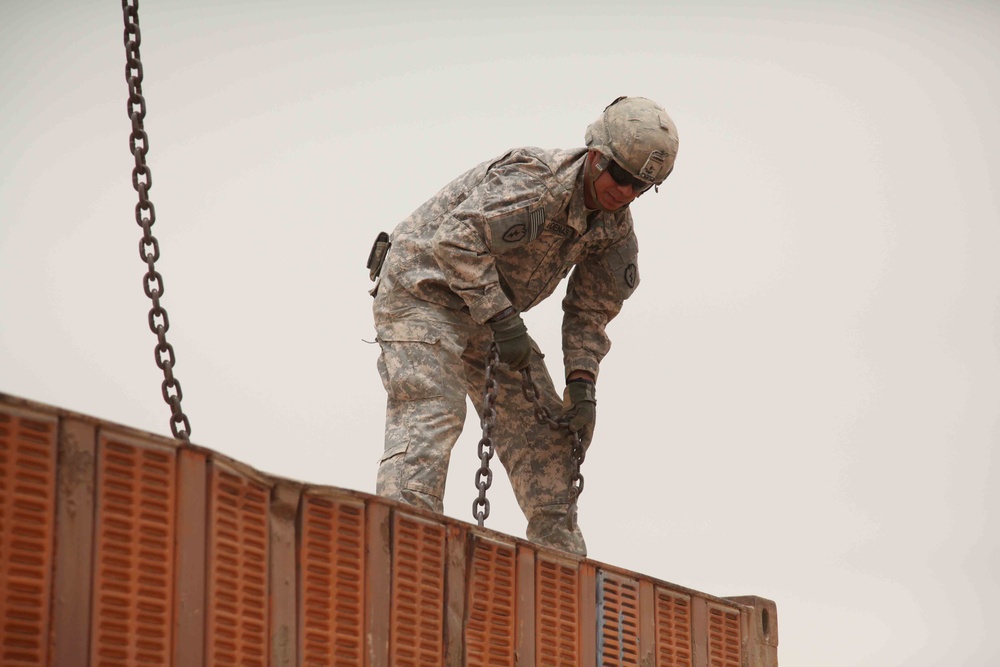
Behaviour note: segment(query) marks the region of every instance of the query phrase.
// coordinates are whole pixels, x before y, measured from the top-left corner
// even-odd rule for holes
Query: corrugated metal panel
[[[0,645],[0,664],[12,667],[47,664],[49,623],[51,615],[50,594],[52,570],[54,518],[55,514],[56,420],[25,416],[0,410],[0,627],[2,634]]]
[[[742,662],[741,647],[741,613],[737,610],[709,603],[708,611],[709,665],[713,667],[741,667]]]
[[[268,547],[269,543],[267,517],[269,490],[264,485],[213,464],[210,468],[208,567],[207,663],[213,665],[265,666],[268,662]]]
[[[444,524],[424,520],[396,512],[393,529],[392,604],[390,626],[390,664],[394,667],[414,667],[441,663],[443,654],[445,531]]]
[[[95,491],[97,448],[96,426],[81,419],[65,418],[59,420],[56,519],[53,584],[55,594],[52,599],[52,640],[50,658],[53,667],[69,667],[81,664],[81,657],[90,655],[90,614],[92,606],[92,579],[94,547]]]
[[[299,528],[299,513],[301,502],[301,485],[282,481],[274,485],[271,490],[269,513],[269,526],[270,540],[268,565],[269,581],[270,647],[269,667],[294,667],[302,664],[300,657],[300,592],[298,546]]]
[[[535,551],[522,545],[518,545],[516,549],[517,566],[515,636],[516,664],[520,666],[534,665],[538,664],[536,657],[536,636],[535,632],[536,616],[536,606],[535,583],[536,576]]]
[[[598,609],[600,628],[599,640],[600,644],[599,653],[600,665],[610,667],[639,666],[639,642],[638,638],[639,618],[639,600],[638,583],[634,580],[601,571],[599,587],[600,595]]]
[[[300,595],[300,619],[303,665],[332,665],[356,667],[364,663],[365,583],[365,515],[363,503],[349,502],[308,494],[303,499],[301,526],[300,565],[301,588]]]
[[[452,666],[465,665],[466,656],[465,633],[469,592],[473,559],[472,536],[462,525],[445,525],[445,545],[444,606],[444,653],[442,657],[445,665]]]
[[[0,394],[0,666],[127,665],[356,665],[360,667],[414,667],[426,665],[543,666],[777,667],[777,611],[773,602],[755,596],[721,599],[502,536],[441,516],[432,516],[368,494],[273,479],[206,449],[48,409]]]
[[[514,640],[516,565],[514,547],[480,538],[473,538],[472,570],[467,588],[465,635],[465,665],[472,666],[506,667],[514,665]]]
[[[539,554],[536,564],[536,650],[538,664],[555,667],[577,667],[579,663],[579,591],[578,570],[575,564],[558,561]]]
[[[175,595],[174,656],[175,664],[187,667],[204,667],[209,664],[205,653],[206,586],[208,499],[208,466],[206,453],[185,448],[178,451],[177,513],[174,591]]]
[[[742,640],[742,667],[769,667],[777,664],[777,651],[779,635],[776,604],[772,601],[756,596],[735,596],[727,599],[743,606],[741,627],[743,635]]]
[[[391,547],[391,510],[387,503],[368,503],[366,505],[366,556],[365,599],[367,608],[365,616],[366,640],[366,652],[365,667],[389,667],[390,624],[392,564]]]
[[[663,589],[657,589],[655,615],[657,667],[692,667],[692,648],[691,609],[690,596]]]
[[[92,665],[170,664],[173,602],[173,560],[175,517],[175,452],[102,432],[98,438],[97,503],[91,655]]]

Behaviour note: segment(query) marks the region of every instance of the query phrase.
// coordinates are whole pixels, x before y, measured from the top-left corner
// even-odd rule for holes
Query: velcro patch
[[[554,222],[550,222],[545,225],[544,230],[565,238],[568,238],[574,234],[574,231],[571,227]]]
[[[516,243],[524,239],[527,234],[527,229],[525,224],[518,223],[512,226],[503,234],[502,239],[509,243]]]
[[[624,279],[625,283],[630,289],[634,289],[636,281],[637,275],[637,271],[635,263],[630,263],[625,269],[624,275]]]
[[[614,279],[619,296],[623,300],[627,298],[634,292],[640,281],[640,274],[638,268],[638,244],[634,235],[630,235],[621,246],[609,252],[606,257],[607,265]]]
[[[660,150],[653,150],[650,154],[647,160],[637,176],[646,181],[651,182],[655,180],[657,174],[665,161],[665,156]]]
[[[502,253],[519,246],[526,244],[539,236],[545,224],[545,212],[543,207],[539,206],[536,200],[505,216],[492,219],[487,221],[486,230],[491,251],[495,253]],[[532,210],[531,206],[538,206]]]

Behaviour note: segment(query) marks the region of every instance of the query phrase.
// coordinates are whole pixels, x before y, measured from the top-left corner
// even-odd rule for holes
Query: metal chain
[[[526,399],[533,404],[536,420],[541,424],[547,424],[551,430],[567,430],[573,439],[571,454],[574,466],[570,479],[570,483],[574,490],[574,503],[578,499],[584,488],[584,478],[581,471],[582,465],[585,459],[585,449],[583,441],[583,435],[581,431],[573,432],[569,430],[569,418],[561,419],[553,418],[550,411],[540,403],[540,392],[531,375],[530,366],[521,370],[522,380],[522,392]]]
[[[175,362],[174,350],[166,340],[169,321],[166,310],[159,303],[164,291],[162,276],[155,270],[155,262],[159,257],[159,244],[150,231],[155,221],[155,209],[147,194],[152,184],[151,172],[144,161],[148,148],[148,138],[143,126],[146,109],[141,87],[143,76],[139,50],[141,39],[138,15],[138,0],[122,0],[124,23],[124,43],[126,51],[126,78],[129,88],[127,109],[132,125],[129,141],[135,164],[132,174],[132,184],[138,195],[138,203],[135,208],[135,219],[144,232],[139,244],[139,255],[148,267],[143,282],[144,293],[153,301],[148,316],[149,328],[158,337],[153,358],[165,377],[160,387],[163,397],[171,409],[170,429],[174,437],[186,441],[190,438],[191,428],[187,417],[181,409],[182,392],[180,382],[172,375]]]
[[[499,353],[496,344],[492,344],[487,356],[483,414],[481,419],[482,437],[479,442],[479,456],[481,464],[476,476],[476,485],[479,490],[479,496],[473,503],[473,514],[481,528],[490,512],[490,504],[485,494],[492,484],[492,472],[489,467],[490,461],[494,453],[494,446],[490,435],[495,423],[496,414],[495,405],[497,394],[496,369],[499,363]],[[540,401],[541,394],[531,375],[530,367],[521,370],[523,395],[533,404],[536,420],[556,431],[565,429],[574,440],[571,452],[574,464],[569,483],[574,490],[574,505],[584,489],[584,479],[581,470],[585,457],[585,450],[582,433],[568,431],[568,419],[556,419]]]
[[[482,436],[478,444],[478,452],[481,463],[480,467],[476,474],[476,485],[479,491],[478,497],[473,502],[473,515],[477,520],[479,528],[483,526],[490,513],[490,504],[486,496],[487,492],[491,485],[493,476],[489,466],[494,452],[494,447],[491,435],[496,416],[495,404],[497,396],[497,382],[495,378],[496,369],[499,364],[499,350],[494,342],[487,354],[485,374],[486,378],[484,393],[484,400],[481,420]]]

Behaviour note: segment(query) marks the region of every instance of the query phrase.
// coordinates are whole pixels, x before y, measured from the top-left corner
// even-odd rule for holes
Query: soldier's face
[[[594,181],[595,195],[601,208],[608,211],[614,211],[628,205],[640,194],[634,191],[631,185],[621,185],[616,182],[608,170],[603,170]],[[591,168],[597,162],[599,155],[591,154]]]

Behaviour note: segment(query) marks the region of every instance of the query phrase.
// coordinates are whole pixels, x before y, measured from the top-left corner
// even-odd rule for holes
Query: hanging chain
[[[497,382],[495,378],[496,369],[499,363],[499,352],[496,344],[491,344],[487,357],[485,375],[486,379],[484,393],[484,400],[481,420],[482,436],[478,444],[478,452],[481,464],[476,476],[476,485],[479,491],[478,497],[473,501],[473,515],[477,520],[479,528],[483,526],[490,513],[490,504],[486,496],[487,492],[491,485],[493,476],[489,466],[492,457],[494,453],[494,447],[491,435],[496,416],[495,404],[497,396]]]
[[[476,485],[479,490],[479,496],[473,503],[473,514],[481,528],[490,512],[490,504],[485,495],[492,483],[492,472],[489,467],[490,461],[494,453],[494,447],[491,435],[496,416],[495,404],[497,395],[496,369],[499,363],[499,351],[493,343],[487,355],[483,413],[481,418],[482,436],[479,442],[479,456],[481,464],[476,476]],[[526,399],[533,404],[535,417],[538,423],[548,425],[551,430],[568,430],[568,419],[556,419],[540,401],[540,391],[532,378],[529,366],[521,370],[522,382],[522,392]],[[573,470],[570,477],[570,484],[574,491],[573,500],[574,505],[584,489],[584,479],[581,470],[585,457],[585,451],[582,432],[569,432],[573,440],[571,454],[573,461]]]
[[[139,50],[141,39],[138,15],[138,0],[123,0],[124,30],[124,43],[126,51],[126,77],[129,88],[127,111],[131,120],[130,148],[135,160],[135,166],[132,172],[132,185],[139,195],[134,217],[144,232],[139,244],[140,258],[148,265],[143,284],[144,293],[153,301],[148,316],[149,328],[158,337],[153,358],[165,377],[160,387],[163,397],[171,409],[170,429],[174,437],[185,441],[189,440],[191,429],[188,419],[181,409],[182,391],[179,381],[173,376],[174,350],[166,340],[169,321],[166,310],[159,303],[164,291],[162,277],[155,269],[155,262],[159,257],[158,243],[150,230],[155,221],[155,209],[147,194],[152,184],[151,173],[144,160],[148,149],[148,138],[143,126],[146,109],[141,87],[143,76]]]
[[[569,418],[557,419],[552,416],[550,411],[540,403],[540,391],[531,376],[530,366],[521,370],[522,380],[522,394],[533,404],[536,420],[541,424],[547,424],[553,430],[568,429]],[[570,478],[570,483],[574,490],[574,503],[584,489],[584,479],[581,470],[585,457],[585,450],[582,431],[570,432],[573,442],[571,453],[573,464],[573,471]]]

